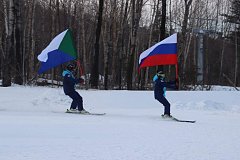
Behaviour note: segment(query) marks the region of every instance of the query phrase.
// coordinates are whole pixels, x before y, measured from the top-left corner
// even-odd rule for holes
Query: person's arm
[[[72,83],[76,84],[81,82],[79,81],[81,80],[73,78],[70,74],[66,74],[64,77],[66,83],[70,84]]]

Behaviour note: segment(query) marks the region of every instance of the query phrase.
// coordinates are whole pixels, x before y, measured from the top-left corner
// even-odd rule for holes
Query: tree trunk
[[[237,29],[237,24],[235,24],[235,67],[234,78],[234,82],[235,88],[237,86],[237,82],[238,74],[237,75],[238,71],[238,42],[237,31],[236,33]]]
[[[14,35],[15,39],[15,58],[14,60],[16,74],[15,72],[14,76],[14,82],[17,84],[21,85],[23,84],[22,65],[22,23],[21,14],[22,16],[21,10],[22,4],[22,0],[15,0],[14,3],[15,8],[14,12],[15,16],[15,24],[16,22]]]
[[[72,18],[71,14],[72,16],[71,11],[71,6],[72,0],[69,0],[68,3],[68,9],[67,10],[68,14],[67,15],[69,16],[68,21],[68,27],[69,29],[72,25]]]
[[[179,46],[179,53],[178,51],[179,55],[178,56],[179,60],[179,64],[181,64],[179,68],[181,72],[180,73],[180,77],[181,75],[183,80],[184,80],[185,72],[185,70],[183,68],[185,53],[184,53],[186,45],[186,35],[188,22],[189,16],[190,7],[192,3],[193,0],[184,0],[185,2],[184,18],[182,24],[182,35],[180,39],[179,40],[180,45]],[[185,82],[183,81],[182,81],[183,84]]]
[[[5,52],[2,45],[4,43],[2,39],[3,38],[1,38],[0,39],[0,56],[3,57],[3,58],[0,58],[0,78],[1,80],[3,75],[2,75],[3,61],[4,56],[5,58]],[[2,31],[0,31],[0,37],[1,37],[2,37]]]
[[[115,54],[113,51],[113,45],[114,37],[113,39],[114,31],[114,14],[115,10],[112,8],[115,8],[111,6],[114,6],[111,4],[110,7],[111,5],[110,17],[106,17],[110,19],[110,21],[108,21],[106,22],[105,29],[105,41],[107,42],[103,43],[106,45],[104,45],[106,49],[103,51],[105,52],[104,55],[104,89],[107,90],[109,86],[108,82],[109,80],[109,70],[110,72],[109,66],[109,62],[110,54],[112,54],[112,75],[113,81],[115,81],[115,79],[113,77],[115,74],[115,69],[114,70],[113,68],[115,68],[115,57],[117,55],[113,55]],[[108,24],[107,22],[108,22],[110,23]],[[109,2],[111,3],[113,2]],[[106,9],[107,11],[107,8]]]
[[[35,20],[35,12],[36,0],[32,0],[31,7],[30,22],[29,26],[31,26],[29,30],[31,31],[30,36],[31,34],[31,43],[30,47],[31,46],[29,58],[29,78],[32,79],[35,75],[34,65],[35,53],[35,39],[34,32],[35,26],[34,28]]]
[[[143,0],[132,0],[132,14],[131,21],[132,19],[131,25],[130,42],[130,51],[128,61],[127,78],[127,88],[128,90],[132,90],[133,88],[133,83],[135,83],[134,79],[133,78],[133,70],[135,65],[134,64],[135,57],[136,51],[137,36],[137,32],[139,27],[139,22],[141,15]]]
[[[101,33],[102,21],[103,8],[104,4],[104,0],[99,0],[99,8],[98,19],[96,32],[96,36],[94,48],[95,48],[94,53],[95,53],[93,57],[94,57],[94,62],[93,62],[90,80],[91,87],[96,88],[98,88],[99,71],[99,42]]]
[[[126,1],[125,8],[124,7],[124,0],[122,0],[121,14],[119,15],[124,15],[121,18],[121,30],[119,32],[118,46],[119,45],[117,48],[118,48],[117,53],[119,57],[118,70],[117,69],[118,73],[118,88],[121,89],[122,89],[122,74],[123,66],[122,68],[123,64],[123,57],[125,50],[125,48],[124,39],[126,35],[127,21],[129,5],[128,6],[129,2],[130,1]]]
[[[116,21],[117,15],[117,0],[111,0],[111,4],[110,27],[109,43],[110,51],[109,55],[112,54],[112,65],[111,70],[112,80],[113,84],[111,85],[115,86],[117,74],[117,63],[118,59],[117,54],[117,42],[118,36],[116,27],[117,27]]]
[[[5,87],[11,86],[11,73],[13,66],[13,60],[12,62],[13,57],[11,56],[15,55],[14,52],[14,43],[15,39],[14,34],[15,19],[14,14],[14,2],[13,0],[9,0],[9,11],[8,15],[9,17],[8,22],[5,22],[8,27],[7,29],[8,31],[6,41],[7,39],[6,50],[6,55],[3,60],[3,75],[2,86]]]
[[[50,9],[51,13],[50,11],[51,15],[51,38],[52,40],[55,35],[55,30],[56,26],[55,21],[56,17],[55,12],[55,4],[56,0],[50,0]],[[55,70],[53,67],[51,70],[51,76],[52,86],[54,83],[54,76]]]
[[[166,27],[166,0],[162,0],[162,16],[161,20],[160,33],[160,41],[164,39],[165,39],[165,34],[166,30],[165,32],[166,28],[165,25]]]
[[[82,41],[81,45],[83,58],[83,68],[85,72],[85,83],[87,90],[89,87],[89,77],[87,75],[89,72],[89,68],[87,64],[87,60],[86,47],[86,43],[85,28],[85,15],[84,0],[82,0],[80,6],[80,11],[81,9],[80,14],[81,12],[80,17],[80,22],[81,36],[82,34],[81,39],[81,43]]]
[[[111,40],[110,40],[112,36],[111,29],[111,24],[110,26],[110,30],[108,34],[108,26],[106,22],[105,29],[105,38],[103,38],[104,40],[103,39],[104,48],[103,53],[104,51],[104,89],[106,90],[108,89],[108,85],[109,77],[108,79],[109,73],[109,57],[110,53],[112,50]],[[104,34],[103,35],[104,37]]]
[[[160,35],[159,41],[163,41],[161,40],[165,39],[166,25],[166,0],[162,0],[162,10],[161,21],[160,30],[160,34],[159,37]],[[163,71],[163,66],[160,66],[157,68]]]
[[[158,9],[158,2],[157,5],[154,3],[153,11],[152,13],[150,27],[151,25],[150,30],[148,45],[148,47],[149,49],[152,45],[153,29],[154,27],[154,23],[156,16],[155,18],[156,14],[156,10]],[[144,80],[142,88],[146,88],[146,87],[148,83],[149,71],[149,67],[146,67],[146,69],[143,74]]]

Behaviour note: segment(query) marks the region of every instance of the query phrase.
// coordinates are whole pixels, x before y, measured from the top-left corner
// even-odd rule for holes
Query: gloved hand
[[[80,83],[84,83],[84,79],[83,78],[79,78]]]
[[[75,78],[77,75],[77,74],[76,70],[72,70],[74,71],[71,71]]]
[[[78,84],[79,82],[80,84],[84,83],[84,79],[82,78],[78,78],[76,79]]]

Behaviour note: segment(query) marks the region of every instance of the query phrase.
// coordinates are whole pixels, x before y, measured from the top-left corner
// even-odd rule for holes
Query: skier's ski
[[[172,117],[172,121],[173,120],[177,122],[181,122],[194,123],[197,121],[193,120],[181,120],[174,117]]]
[[[107,113],[83,113],[76,111],[72,111],[68,109],[67,110],[65,113],[77,114],[84,115],[97,115],[102,116],[100,115],[104,115]]]
[[[194,120],[184,120],[178,119],[172,116],[170,117],[164,117],[162,114],[162,118],[166,120],[172,120],[178,122],[182,122],[193,123],[197,122]]]

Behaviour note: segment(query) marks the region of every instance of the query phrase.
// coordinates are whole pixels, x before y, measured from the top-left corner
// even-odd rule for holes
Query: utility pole
[[[205,84],[203,83],[204,81],[204,49],[203,40],[204,34],[214,33],[217,31],[211,30],[201,29],[200,27],[198,28],[193,29],[193,34],[194,32],[197,36],[197,84],[201,85]],[[199,20],[202,21],[213,21],[216,19],[210,19],[198,18],[194,18]]]
[[[199,84],[203,84],[203,74],[204,68],[203,70],[204,66],[204,58],[203,43],[203,37],[205,32],[203,30],[199,29],[198,31],[197,29],[197,34],[198,38],[197,43],[198,43],[197,47],[198,45],[197,54],[197,83]]]

